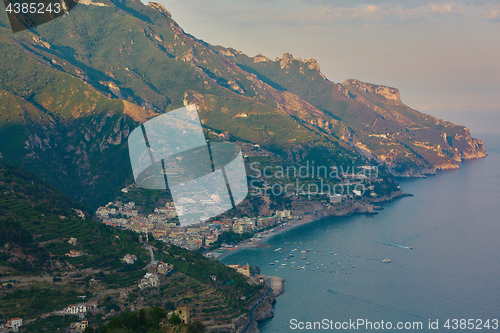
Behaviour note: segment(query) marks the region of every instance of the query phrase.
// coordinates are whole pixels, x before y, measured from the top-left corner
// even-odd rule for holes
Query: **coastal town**
[[[246,234],[251,233],[281,224],[292,219],[300,219],[302,216],[292,216],[290,210],[276,211],[273,216],[262,216],[254,218],[249,217],[206,221],[190,226],[182,227],[173,222],[176,212],[172,203],[167,203],[164,208],[154,208],[154,213],[146,215],[139,214],[135,207],[135,202],[123,203],[118,201],[108,203],[106,206],[98,208],[96,215],[101,219],[104,224],[114,227],[131,230],[141,234],[141,239],[151,236],[164,242],[190,250],[198,250],[202,248],[209,248],[216,243],[220,235],[225,232],[233,232],[237,234]],[[253,237],[249,240],[256,242],[263,236],[258,234]]]
[[[119,200],[113,201],[97,209],[95,215],[104,224],[118,228],[131,230],[138,233],[143,237],[151,237],[190,250],[211,249],[215,245],[223,246],[228,244],[217,243],[219,236],[225,232],[233,232],[240,235],[253,234],[249,241],[257,243],[268,234],[273,227],[296,223],[304,219],[319,218],[325,215],[338,215],[349,214],[352,207],[365,206],[370,211],[370,205],[368,201],[373,200],[377,201],[378,195],[375,190],[375,186],[381,182],[376,167],[368,166],[362,166],[359,172],[349,171],[338,174],[337,168],[332,168],[332,172],[339,175],[340,182],[337,186],[342,189],[342,194],[322,190],[327,184],[321,188],[314,184],[306,186],[307,193],[298,192],[284,195],[289,198],[291,203],[288,207],[272,210],[266,210],[264,215],[236,217],[229,217],[225,215],[187,226],[179,226],[177,218],[178,214],[182,214],[183,207],[175,207],[173,202],[169,201],[159,205],[148,212],[140,205],[133,201],[124,202]],[[271,197],[269,192],[273,192],[277,186],[283,187],[281,183],[269,184],[264,181],[258,188],[249,187],[250,197],[258,196],[270,205]],[[121,190],[125,195],[130,191],[137,191],[135,184]],[[258,180],[267,180],[263,172]],[[215,205],[216,201],[212,201],[208,204]],[[302,187],[297,184],[297,191]]]

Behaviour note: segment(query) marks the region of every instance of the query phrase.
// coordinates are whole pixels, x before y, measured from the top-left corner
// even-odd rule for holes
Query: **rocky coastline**
[[[254,320],[249,328],[246,333],[260,333],[260,330],[258,328],[258,323],[270,319],[274,317],[274,313],[273,306],[276,302],[276,298],[284,292],[284,284],[285,280],[283,278],[274,276],[267,277],[265,282],[268,287],[272,290],[269,295],[253,312]]]
[[[361,214],[378,214],[377,210],[380,210],[384,208],[374,204],[384,203],[404,197],[413,195],[400,190],[394,192],[389,195],[376,198],[372,198],[367,202],[356,202],[337,210],[325,210],[317,213],[309,218],[306,222],[294,224],[275,233],[270,237],[265,238],[262,242],[278,234],[297,226],[330,216],[348,216],[356,213]],[[268,287],[272,290],[269,295],[253,312],[254,319],[248,330],[244,333],[261,333],[258,327],[258,323],[273,318],[274,314],[273,306],[276,302],[276,298],[284,292],[284,286],[285,280],[282,278],[274,276],[267,277],[265,282]],[[240,249],[251,246],[243,246],[238,248]]]

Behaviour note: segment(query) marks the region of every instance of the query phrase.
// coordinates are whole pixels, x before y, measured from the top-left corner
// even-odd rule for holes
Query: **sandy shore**
[[[218,249],[211,252],[214,259],[221,259],[226,256],[237,251],[243,249],[250,248],[269,247],[263,243],[271,238],[284,232],[294,228],[320,219],[315,216],[308,216],[299,220],[294,219],[287,222],[286,225],[277,226],[267,231],[267,233],[257,233],[254,238],[261,234],[261,236],[258,241],[244,241],[238,244],[233,247],[229,248]]]
[[[254,238],[260,235],[259,240],[255,241],[246,240],[232,247],[219,249],[210,252],[212,257],[213,258],[219,260],[230,254],[242,249],[251,248],[268,247],[268,245],[264,244],[269,239],[286,231],[327,217],[340,216],[346,216],[358,213],[359,214],[377,214],[376,210],[382,209],[380,207],[372,205],[391,201],[395,199],[412,195],[399,191],[394,193],[390,197],[380,198],[377,201],[361,210],[356,206],[354,210],[352,206],[344,207],[333,214],[327,211],[323,212],[313,213],[304,215],[301,219],[294,219],[290,220],[284,225],[278,226],[271,229],[266,232],[257,233],[252,237]]]

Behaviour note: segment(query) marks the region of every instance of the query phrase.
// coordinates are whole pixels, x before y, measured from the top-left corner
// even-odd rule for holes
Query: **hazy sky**
[[[403,102],[418,110],[449,109],[471,110],[480,108],[500,109],[500,0],[492,1],[471,0],[467,1],[389,0],[366,1],[350,0],[157,0],[172,12],[173,18],[189,33],[210,43],[234,48],[252,56],[261,53],[273,59],[287,52],[303,59],[315,58],[319,62],[322,72],[333,82],[342,82],[350,77],[365,81],[400,88]]]

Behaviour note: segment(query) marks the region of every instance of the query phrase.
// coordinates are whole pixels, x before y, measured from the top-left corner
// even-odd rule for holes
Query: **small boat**
[[[272,263],[271,261],[270,265],[274,265],[273,261]]]
[[[300,252],[303,254],[307,253],[307,251],[303,250]]]
[[[282,250],[280,249],[282,248],[279,248],[275,249],[275,252]]]
[[[289,259],[287,258],[283,259],[286,261],[289,261]]]
[[[284,263],[280,266],[286,266],[288,264]]]
[[[304,256],[303,258],[302,256],[302,259],[306,259],[308,258]]]
[[[290,257],[291,257],[295,256],[292,254],[287,255]]]
[[[381,262],[386,263],[390,263],[391,261],[391,260],[386,258],[386,259],[381,260]]]
[[[279,262],[279,260],[275,260],[275,262]]]

